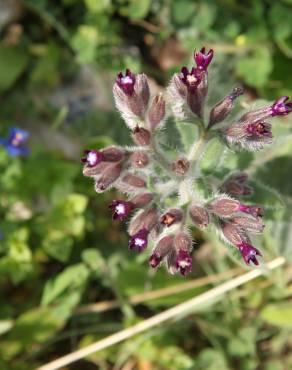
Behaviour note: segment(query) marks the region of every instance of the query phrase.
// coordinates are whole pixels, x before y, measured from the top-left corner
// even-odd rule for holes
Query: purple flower
[[[181,72],[180,78],[182,82],[186,85],[189,92],[194,93],[201,80],[200,74],[197,69],[193,67],[190,72],[187,67],[182,67]]]
[[[134,208],[132,203],[127,201],[119,200],[113,200],[111,204],[107,207],[112,211],[113,211],[113,217],[112,215],[113,220],[119,220],[121,221],[129,215],[129,214],[133,209]]]
[[[150,256],[149,261],[149,263],[152,268],[154,268],[158,266],[162,260],[163,257],[157,254],[158,253],[154,253]]]
[[[134,87],[136,79],[134,74],[129,70],[131,69],[126,69],[126,72],[124,76],[122,72],[118,73],[116,81],[117,85],[121,88],[126,95],[130,96],[132,95],[134,91]]]
[[[129,243],[129,248],[138,252],[140,252],[144,250],[147,246],[148,242],[148,236],[149,232],[147,229],[143,228],[144,229],[139,230],[135,235],[131,236]]]
[[[255,218],[263,217],[264,211],[263,207],[262,207],[258,205],[251,206],[242,204],[240,204],[238,208],[238,211],[249,214]]]
[[[262,256],[262,255],[258,249],[247,243],[243,242],[237,245],[237,246],[246,264],[249,265],[251,261],[252,262],[256,265],[260,264],[259,263],[256,257],[257,256]]]
[[[4,146],[10,156],[28,156],[29,152],[28,148],[26,147],[26,143],[30,134],[26,131],[18,128],[11,128],[9,131],[9,135],[8,139],[0,138],[0,144]]]
[[[286,102],[290,99],[289,98],[288,96],[283,96],[276,100],[275,103],[272,105],[271,110],[271,116],[278,116],[285,115],[289,114],[292,110],[292,102]]]
[[[187,250],[183,249],[180,249],[177,254],[176,259],[176,268],[180,271],[181,275],[185,276],[191,271],[192,267],[192,258],[190,254]]]
[[[198,69],[206,71],[213,58],[214,53],[213,49],[210,49],[207,53],[205,47],[203,47],[198,53],[195,49],[194,54],[194,58]]]
[[[100,163],[102,161],[103,157],[102,153],[100,151],[94,150],[86,150],[83,152],[87,155],[85,157],[81,158],[81,160],[82,162],[87,164],[88,167],[94,167]]]
[[[265,137],[272,138],[271,125],[271,124],[264,122],[258,122],[254,123],[250,123],[246,125],[245,124],[245,129],[248,136],[259,137]]]

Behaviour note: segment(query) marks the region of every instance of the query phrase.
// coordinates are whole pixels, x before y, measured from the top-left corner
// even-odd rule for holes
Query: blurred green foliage
[[[256,97],[271,99],[283,94],[292,95],[291,59],[292,55],[292,0],[273,1],[143,0],[37,0],[23,0],[19,12],[2,27],[0,49],[1,136],[5,135],[9,126],[18,125],[31,131],[31,155],[28,159],[10,158],[0,147],[0,229],[3,236],[0,242],[0,370],[29,370],[101,338],[211,288],[212,284],[146,302],[134,308],[128,303],[131,296],[147,291],[185,283],[181,277],[169,277],[162,268],[154,276],[148,267],[146,255],[133,255],[128,252],[125,233],[109,217],[107,205],[113,194],[97,196],[88,180],[82,177],[78,154],[86,147],[102,147],[113,143],[128,144],[128,133],[114,111],[110,97],[113,73],[128,66],[136,72],[142,69],[164,85],[171,73],[187,60],[188,53],[204,44],[215,49],[217,63],[213,71],[213,97],[223,96],[236,79],[247,87],[246,101]],[[139,369],[195,370],[240,369],[285,370],[292,366],[291,349],[292,306],[291,269],[285,269],[246,285],[240,290],[232,292],[221,301],[204,307],[179,321],[150,331],[114,347],[92,355],[75,368],[90,369]],[[251,173],[256,191],[253,200],[267,204],[266,230],[262,242],[266,260],[281,254],[291,258],[292,225],[291,214],[291,124],[286,118],[273,123],[274,145],[254,155],[242,153],[236,156],[214,141],[208,149],[201,166],[206,175],[218,165],[218,178],[223,176],[225,170],[239,168]],[[232,261],[219,253],[216,236],[200,234],[194,230],[198,244],[195,248],[196,263],[192,278],[226,271],[234,265]],[[94,302],[117,299],[119,310],[76,315],[77,307]],[[185,127],[181,145],[187,146],[196,132]],[[169,141],[175,140],[175,127]],[[89,77],[84,81],[83,77],[89,70]]]

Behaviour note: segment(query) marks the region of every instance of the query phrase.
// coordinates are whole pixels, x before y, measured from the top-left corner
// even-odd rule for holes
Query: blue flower
[[[17,128],[10,128],[9,132],[9,136],[8,139],[0,138],[0,144],[4,146],[10,156],[28,156],[30,150],[26,147],[26,143],[29,136],[29,134],[27,131]]]

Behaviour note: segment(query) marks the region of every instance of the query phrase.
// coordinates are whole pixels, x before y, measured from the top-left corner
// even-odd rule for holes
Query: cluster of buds
[[[248,184],[248,175],[242,172],[235,172],[219,182],[216,190],[204,198],[194,191],[196,183],[204,174],[200,172],[198,164],[207,145],[214,137],[223,138],[224,144],[235,148],[259,149],[272,141],[271,125],[265,120],[277,116],[286,115],[292,111],[292,104],[287,97],[282,97],[271,105],[247,113],[234,122],[227,121],[236,99],[243,94],[242,88],[235,88],[206,114],[206,100],[208,92],[208,69],[214,55],[213,50],[202,49],[194,52],[194,64],[191,68],[183,67],[179,73],[175,73],[167,90],[170,105],[175,116],[182,119],[193,118],[193,124],[199,123],[200,137],[187,152],[180,152],[174,160],[169,158],[159,141],[167,114],[166,101],[161,93],[152,97],[146,74],[135,74],[128,69],[118,74],[113,89],[116,105],[129,129],[135,146],[131,147],[112,146],[101,150],[86,150],[82,162],[84,163],[83,174],[94,179],[96,193],[101,193],[112,187],[125,194],[125,199],[114,199],[109,206],[113,219],[120,221],[130,218],[128,229],[129,236],[129,249],[138,252],[144,251],[148,245],[152,245],[149,261],[150,267],[155,268],[164,263],[171,274],[179,272],[184,276],[192,270],[192,247],[191,226],[204,230],[212,224],[218,231],[223,241],[230,244],[238,250],[246,264],[257,264],[261,252],[252,245],[250,234],[260,234],[264,228],[262,221],[263,209],[262,205],[253,205],[242,203],[241,198],[249,196],[254,191]],[[208,183],[208,176],[203,180]]]

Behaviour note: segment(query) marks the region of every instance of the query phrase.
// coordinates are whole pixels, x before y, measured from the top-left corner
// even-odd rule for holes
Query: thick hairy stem
[[[192,146],[189,152],[188,156],[188,160],[191,162],[196,162],[201,156],[206,146],[210,139],[210,137],[206,131],[203,131],[198,141],[195,142]]]

